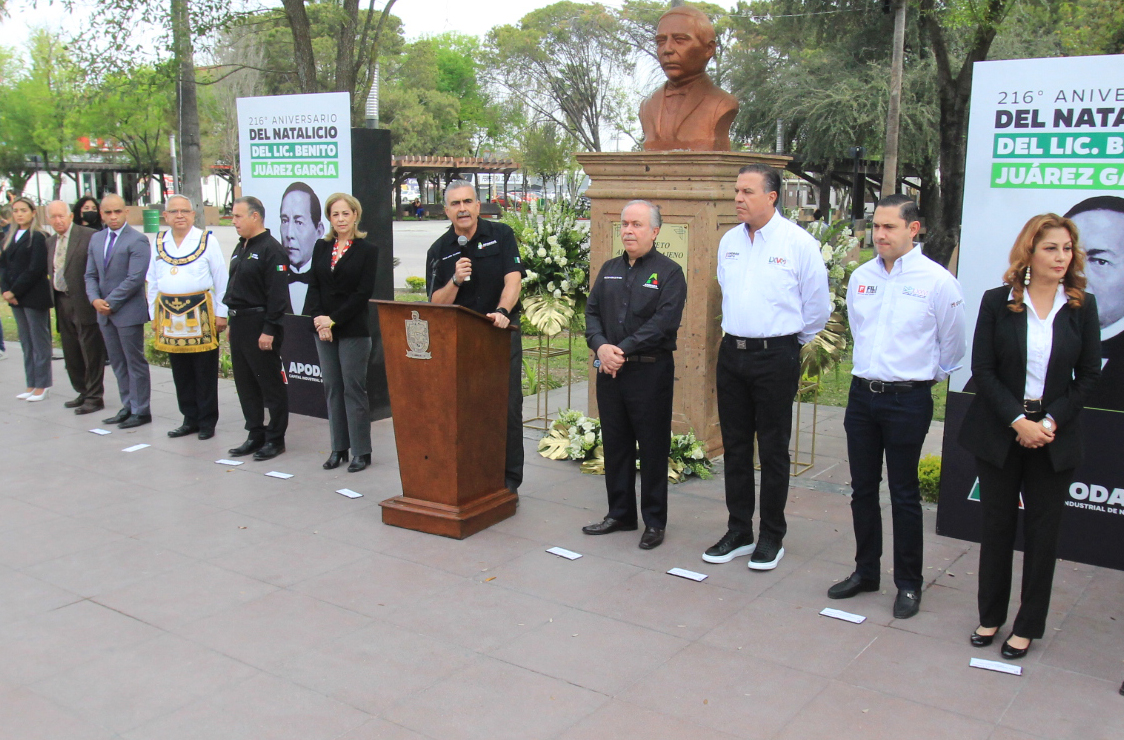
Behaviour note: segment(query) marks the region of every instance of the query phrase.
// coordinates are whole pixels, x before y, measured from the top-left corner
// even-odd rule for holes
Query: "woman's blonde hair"
[[[1014,312],[1022,312],[1024,308],[1024,280],[1036,246],[1047,230],[1061,228],[1068,231],[1073,245],[1072,259],[1062,280],[1069,305],[1078,309],[1083,303],[1087,281],[1084,273],[1086,260],[1084,249],[1080,246],[1078,228],[1072,220],[1053,213],[1048,213],[1032,217],[1024,226],[1015,241],[1009,255],[1009,267],[1002,281],[1011,288],[1013,298],[1007,307]]]
[[[339,238],[331,221],[330,213],[333,205],[342,200],[356,215],[355,227],[353,235],[353,238],[363,238],[367,235],[366,232],[359,230],[359,224],[362,218],[362,207],[358,200],[351,195],[346,193],[333,193],[327,198],[324,209],[324,213],[325,219],[328,223],[328,228],[324,239],[333,241]]]
[[[32,221],[26,229],[30,231],[41,231],[41,226],[39,222],[37,207],[29,198],[22,196],[13,200],[9,205],[9,217],[12,219],[2,247],[5,251],[14,240],[19,228],[14,220],[14,213],[10,210],[18,203],[25,203],[32,212]]]

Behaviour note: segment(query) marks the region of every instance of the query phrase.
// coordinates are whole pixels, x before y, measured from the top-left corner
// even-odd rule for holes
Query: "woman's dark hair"
[[[100,208],[97,200],[91,196],[87,195],[79,198],[72,208],[72,211],[74,223],[92,228],[99,231],[102,227],[100,213]],[[88,223],[84,221],[81,215],[82,209],[87,202],[92,202],[95,207],[96,219],[92,222]]]

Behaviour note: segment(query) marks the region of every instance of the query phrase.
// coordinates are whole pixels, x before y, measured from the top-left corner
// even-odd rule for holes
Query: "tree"
[[[628,45],[621,37],[615,17],[599,4],[581,4],[565,0],[526,14],[517,27],[509,25],[495,28],[488,34],[488,44],[498,62],[499,82],[509,94],[522,101],[537,118],[555,123],[588,151],[602,151],[601,130],[620,122],[625,111],[623,81],[635,68]]]
[[[15,88],[22,70],[11,51],[0,46],[0,111],[4,111],[0,118],[0,176],[7,178],[9,187],[21,193],[35,171],[28,157],[35,149],[29,130],[22,122],[30,120],[32,115],[24,109],[32,102],[25,97],[17,94]]]
[[[559,178],[570,169],[572,161],[572,153],[577,143],[561,132],[553,121],[530,126],[524,130],[520,138],[520,154],[524,170],[533,173],[541,178],[545,186],[548,181],[553,181],[557,192]]]

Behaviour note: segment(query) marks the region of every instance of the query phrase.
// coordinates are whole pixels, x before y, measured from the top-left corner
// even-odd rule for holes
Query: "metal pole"
[[[172,187],[174,195],[181,192],[179,181],[177,152],[176,147],[176,138],[175,134],[169,134],[169,141],[173,180]]]
[[[898,164],[901,94],[904,60],[904,41],[907,7],[905,0],[896,0],[891,73],[890,93],[887,117],[883,175],[881,185],[881,197],[896,193],[898,189]]]
[[[371,129],[377,129],[379,126],[379,75],[380,67],[376,61],[373,72],[374,76],[366,103],[365,110],[366,119],[365,124],[366,128]]]

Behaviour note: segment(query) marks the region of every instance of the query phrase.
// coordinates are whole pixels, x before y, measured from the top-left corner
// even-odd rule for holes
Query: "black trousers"
[[[597,374],[596,389],[605,457],[605,475],[610,517],[628,523],[638,522],[635,489],[637,449],[639,444],[640,474],[640,512],[645,526],[660,529],[666,528],[667,514],[668,472],[674,379],[674,360],[668,352],[652,363],[626,362],[615,378],[603,373]]]
[[[233,371],[239,399],[250,440],[283,443],[288,423],[288,401],[280,351],[283,340],[283,330],[278,327],[273,339],[273,348],[268,351],[259,350],[258,343],[264,324],[264,312],[234,315],[228,321]],[[265,409],[269,409],[269,425],[265,426]]]
[[[784,514],[789,484],[792,408],[800,378],[799,344],[794,340],[761,350],[737,350],[732,338],[725,337],[720,347],[717,366],[717,403],[724,448],[726,501],[729,514],[728,529],[752,535],[755,505],[754,440],[756,435],[761,467],[760,514],[760,535],[781,542],[787,530]]]
[[[219,417],[218,390],[219,348],[205,352],[187,353],[170,353],[169,355],[179,409],[183,415],[183,425],[199,427],[201,431],[214,431]]]
[[[96,321],[88,324],[82,323],[75,308],[77,300],[86,300],[84,291],[78,299],[63,292],[55,291],[56,320],[64,356],[64,364],[71,384],[82,400],[98,404],[103,403],[104,389],[104,375],[107,353],[101,331]]]
[[[918,475],[918,466],[923,444],[932,419],[933,403],[930,387],[924,386],[898,393],[874,393],[858,379],[853,379],[844,420],[853,493],[851,505],[856,542],[856,571],[862,578],[879,580],[883,540],[882,515],[879,492],[882,476],[883,455],[886,462],[893,524],[894,582],[898,589],[920,590],[923,582],[923,524]]]
[[[1068,489],[1074,477],[1074,469],[1054,471],[1047,448],[1025,449],[1013,441],[1005,465],[1001,468],[977,458],[983,525],[980,555],[978,605],[981,627],[997,627],[1006,623],[1012,576],[1012,561],[1019,516],[1020,491],[1024,507],[1024,551],[1020,606],[1012,631],[1020,637],[1038,639],[1043,636],[1050,602],[1060,524]]]
[[[522,483],[524,464],[523,431],[523,409],[522,378],[523,374],[521,333],[516,322],[516,330],[511,333],[508,409],[505,466],[505,486],[515,492]]]

